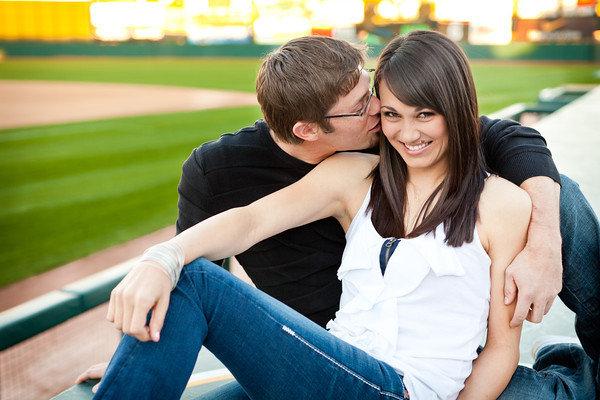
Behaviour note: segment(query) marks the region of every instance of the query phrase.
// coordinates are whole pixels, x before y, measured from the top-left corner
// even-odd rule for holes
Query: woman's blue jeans
[[[563,266],[563,289],[560,295],[561,299],[576,315],[575,329],[583,347],[565,344],[549,346],[540,351],[533,368],[519,366],[506,389],[499,398],[503,400],[552,400],[591,399],[600,398],[600,373],[598,360],[600,349],[600,227],[597,217],[575,182],[565,176],[561,176],[562,183],[560,204]],[[242,400],[247,398],[244,392],[236,382],[230,382],[200,397],[204,400]]]
[[[97,394],[96,398],[178,398],[185,386],[200,348],[203,344],[227,366],[238,381],[216,390],[204,398],[240,399],[245,398],[270,399],[383,398],[402,399],[404,389],[401,378],[387,365],[333,336],[320,327],[270,297],[232,277],[229,273],[203,260],[197,260],[184,268],[180,282],[171,295],[171,303],[159,343],[142,343],[129,336],[123,338],[110,364]],[[571,345],[548,346],[541,351],[533,369],[520,366],[502,396],[502,400],[531,399],[595,399],[594,390],[600,394],[598,360],[600,349],[600,227],[596,216],[576,184],[563,175],[561,195],[561,231],[563,239],[563,289],[560,295],[562,300],[576,315],[576,331],[584,349]]]
[[[199,350],[204,345],[228,368],[251,399],[405,399],[402,378],[388,365],[339,339],[292,309],[238,279],[220,267],[204,259],[198,259],[184,267],[177,287],[172,292],[169,307],[159,342],[141,342],[128,335],[123,337],[105,373],[95,399],[179,399],[192,372]]]

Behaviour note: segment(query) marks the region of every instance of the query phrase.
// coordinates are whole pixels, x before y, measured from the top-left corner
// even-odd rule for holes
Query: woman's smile
[[[439,162],[445,159],[448,145],[448,133],[445,118],[439,113],[429,107],[408,105],[399,100],[391,91],[385,82],[380,82],[379,92],[381,103],[381,121],[382,131],[392,145],[400,154],[408,168],[430,168],[439,164]]]
[[[415,144],[411,144],[403,143],[407,153],[410,155],[417,155],[422,154],[425,150],[432,142],[432,141],[425,142],[423,141]]]

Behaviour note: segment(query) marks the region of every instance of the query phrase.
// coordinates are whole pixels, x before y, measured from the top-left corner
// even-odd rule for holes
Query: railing
[[[133,266],[133,259],[70,284],[15,307],[0,313],[0,351],[8,348],[72,318],[105,302],[109,299],[111,291]]]

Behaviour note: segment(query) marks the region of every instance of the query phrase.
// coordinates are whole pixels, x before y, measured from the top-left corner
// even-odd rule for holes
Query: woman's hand
[[[111,293],[107,316],[107,320],[114,323],[115,327],[143,342],[151,340],[158,342],[165,317],[168,308],[171,289],[171,282],[169,277],[152,261],[144,261],[137,264],[113,290]],[[152,315],[150,323],[146,326],[147,316],[152,309]]]
[[[108,366],[108,362],[97,364],[91,366],[76,379],[75,384],[81,383],[89,379],[101,379],[106,371]],[[92,389],[92,393],[96,393],[100,383],[94,385]]]

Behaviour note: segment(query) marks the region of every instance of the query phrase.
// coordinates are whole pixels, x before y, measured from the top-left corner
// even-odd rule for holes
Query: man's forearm
[[[559,206],[560,200],[560,185],[551,178],[543,176],[529,178],[520,185],[529,195],[531,199],[533,208],[528,234],[527,247],[534,248],[546,248],[551,247],[559,251],[561,243]]]
[[[527,241],[525,247],[514,259],[506,270],[504,291],[505,295],[505,304],[509,304],[516,300],[516,308],[510,323],[511,327],[519,326],[525,319],[538,324],[550,308],[555,298],[562,288],[562,268],[560,224],[560,185],[549,177],[543,176],[536,176],[526,180],[520,185],[530,196],[532,203],[532,213],[527,234]]]

